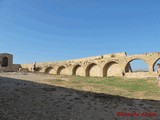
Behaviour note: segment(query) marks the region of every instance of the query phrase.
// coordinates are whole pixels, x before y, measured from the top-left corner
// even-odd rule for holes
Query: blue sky
[[[105,54],[125,51],[129,54],[137,54],[151,52],[160,52],[160,41],[160,0],[0,0],[0,52],[10,53],[14,55],[14,63],[29,63],[43,61],[54,61],[72,59]]]

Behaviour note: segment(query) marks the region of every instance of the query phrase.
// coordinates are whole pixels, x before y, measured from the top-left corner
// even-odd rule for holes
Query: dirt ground
[[[45,79],[57,79],[68,80],[67,78],[59,77],[54,77],[50,75],[46,75],[29,73],[0,73],[0,120],[160,120],[160,101],[150,100],[135,99],[127,98],[119,96],[115,96],[106,94],[101,94],[90,92],[74,90],[74,89],[65,88],[52,85],[45,81]]]

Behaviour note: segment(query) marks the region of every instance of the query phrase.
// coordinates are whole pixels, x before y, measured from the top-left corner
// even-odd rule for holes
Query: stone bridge
[[[99,56],[84,58],[80,59],[70,60],[58,62],[46,62],[36,63],[36,67],[38,67],[40,72],[48,74],[55,74],[60,75],[60,74],[64,75],[68,75],[87,76],[95,76],[99,77],[116,76],[136,77],[154,77],[156,76],[156,72],[154,71],[154,67],[156,63],[160,58],[160,52],[152,53],[141,54],[133,55],[129,55],[129,56],[124,52],[121,53],[109,54]],[[132,69],[130,63],[131,62],[135,60],[143,60],[146,64],[148,67],[148,71],[134,72],[132,72]],[[30,71],[33,71],[34,63],[32,64],[21,64],[22,68],[26,68]]]

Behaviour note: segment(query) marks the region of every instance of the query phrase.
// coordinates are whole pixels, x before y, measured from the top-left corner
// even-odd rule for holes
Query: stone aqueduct
[[[99,77],[116,76],[136,77],[154,77],[156,76],[156,72],[154,71],[154,67],[156,63],[160,58],[160,52],[152,53],[141,54],[133,55],[128,56],[125,52],[121,52],[123,53],[108,54],[99,56],[85,58],[73,60],[69,60],[60,62],[42,62],[36,63],[36,67],[40,68],[39,69],[39,72],[50,74],[74,75],[81,76],[95,76]],[[132,74],[132,69],[130,65],[130,62],[134,60],[142,60],[147,64],[148,68],[148,72],[143,72],[145,71],[139,72],[133,72]],[[22,68],[26,68],[30,71],[34,71],[33,70],[34,63],[32,64],[21,64]]]

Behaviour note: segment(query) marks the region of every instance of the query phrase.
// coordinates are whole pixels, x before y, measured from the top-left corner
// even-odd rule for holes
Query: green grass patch
[[[138,98],[158,99],[160,99],[160,86],[159,88],[156,82],[156,78],[149,78],[139,79],[116,77],[102,77],[104,78],[96,77],[88,77],[72,76],[68,76],[69,80],[67,81],[59,80],[61,79],[53,80],[52,82],[61,86],[72,88],[80,90],[84,90],[88,91],[104,93],[116,95],[119,95],[127,97]]]

